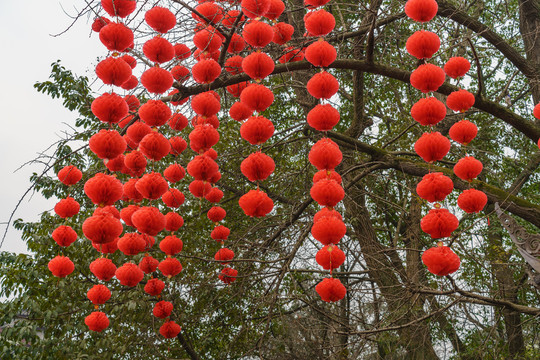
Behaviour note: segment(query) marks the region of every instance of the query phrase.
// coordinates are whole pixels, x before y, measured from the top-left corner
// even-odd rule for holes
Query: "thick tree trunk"
[[[530,85],[534,103],[536,104],[540,102],[540,0],[519,0],[520,16],[520,29],[524,44],[527,60],[530,61],[535,73],[534,77],[529,77]],[[536,123],[540,123],[539,119]]]

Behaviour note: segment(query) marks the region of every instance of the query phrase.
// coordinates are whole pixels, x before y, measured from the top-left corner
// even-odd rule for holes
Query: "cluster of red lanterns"
[[[316,213],[311,231],[312,236],[324,246],[316,253],[316,262],[325,269],[329,271],[330,276],[322,280],[315,288],[323,301],[334,302],[343,299],[346,294],[346,289],[339,279],[332,277],[333,270],[341,266],[345,260],[345,254],[337,245],[346,233],[346,226],[340,213],[335,210],[336,205],[344,198],[344,190],[341,184],[341,176],[334,170],[342,162],[342,154],[337,144],[327,137],[323,137],[312,146],[309,155],[309,161],[318,171],[313,178],[313,183],[310,193],[312,198],[321,206],[321,210]],[[337,54],[336,49],[323,38],[335,28],[335,20],[332,14],[321,8],[329,1],[306,1],[309,10],[304,17],[306,32],[305,36],[315,39],[305,50],[305,57],[312,64],[320,69],[307,83],[307,91],[320,102],[307,114],[307,122],[314,130],[325,132],[333,129],[340,119],[340,115],[337,109],[327,102],[339,89],[339,84],[336,78],[325,69],[335,61]]]

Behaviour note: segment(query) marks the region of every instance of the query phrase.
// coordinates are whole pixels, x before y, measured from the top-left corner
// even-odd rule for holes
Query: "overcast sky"
[[[65,34],[55,38],[49,35],[59,33],[66,29],[72,21],[68,15],[75,15],[74,5],[79,6],[85,2],[78,0],[62,0],[58,1],[28,0],[24,1],[2,0],[0,4],[0,43],[4,55],[0,58],[1,69],[0,104],[2,130],[0,132],[0,167],[2,171],[0,193],[1,205],[0,210],[1,234],[3,235],[8,218],[23,194],[30,187],[29,176],[34,172],[41,172],[43,168],[38,165],[33,165],[14,172],[24,163],[35,158],[37,154],[59,139],[63,130],[68,130],[67,124],[74,124],[77,115],[63,108],[60,100],[38,93],[33,87],[34,82],[47,80],[51,69],[50,64],[59,59],[65,67],[79,75],[94,76],[90,64],[95,62],[96,57],[106,54],[106,50],[101,44],[95,33],[91,34],[90,25],[86,18],[79,21]],[[14,217],[28,220],[36,220],[41,212],[52,209],[56,200],[47,201],[36,194],[32,198],[26,197]],[[20,252],[27,252],[26,247],[20,238],[20,234],[11,227],[1,250]]]

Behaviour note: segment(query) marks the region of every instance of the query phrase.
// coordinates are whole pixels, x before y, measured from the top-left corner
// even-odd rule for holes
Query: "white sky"
[[[50,36],[66,29],[72,21],[64,12],[75,15],[74,4],[81,7],[85,2],[78,0],[62,0],[58,1],[28,0],[24,1],[8,0],[0,0],[0,42],[3,55],[0,59],[1,78],[0,95],[0,108],[2,129],[0,133],[0,167],[2,174],[0,182],[0,231],[3,236],[5,224],[19,199],[30,186],[29,177],[33,172],[42,172],[42,167],[34,165],[15,172],[20,165],[36,157],[37,153],[45,149],[60,137],[62,130],[68,130],[66,123],[74,125],[76,114],[64,109],[59,99],[53,99],[36,91],[33,87],[34,82],[47,80],[51,69],[50,64],[61,58],[64,66],[79,75],[93,76],[93,71],[90,67],[97,57],[105,54],[106,50],[100,42],[95,33],[89,38],[91,31],[86,19],[81,19],[65,34],[58,37]],[[56,200],[47,201],[37,194],[25,199],[16,213],[14,218],[22,218],[26,220],[36,220],[41,212],[52,209]],[[26,246],[20,238],[20,233],[10,228],[1,250],[20,252],[26,252]]]

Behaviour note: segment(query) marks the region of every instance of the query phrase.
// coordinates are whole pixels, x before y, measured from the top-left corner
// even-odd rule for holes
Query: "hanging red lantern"
[[[132,178],[125,183],[123,188],[124,192],[124,197],[129,200],[136,202],[138,202],[142,201],[143,197],[136,189],[135,186],[138,179],[136,179]]]
[[[235,281],[238,274],[238,271],[234,269],[229,267],[224,267],[218,277],[222,282],[226,284],[230,284],[234,282]]]
[[[335,48],[327,42],[322,40],[321,37],[320,41],[316,41],[311,44],[306,48],[305,53],[306,60],[315,66],[320,67],[327,67],[334,62],[337,56],[337,53]]]
[[[270,0],[270,6],[268,10],[265,14],[264,16],[269,19],[272,20],[277,20],[281,15],[285,9],[285,5],[283,1],[279,0]]]
[[[126,263],[117,269],[115,274],[117,279],[119,280],[121,284],[125,286],[132,287],[136,286],[144,277],[144,273],[136,264],[132,263]]]
[[[139,151],[132,151],[125,156],[124,163],[127,168],[136,173],[141,173],[145,170],[147,165],[147,161],[144,155]]]
[[[139,108],[139,115],[142,121],[148,125],[152,127],[160,126],[165,124],[171,117],[172,113],[169,107],[165,103],[160,100],[149,100]]]
[[[127,144],[123,137],[115,130],[106,130],[102,129],[96,134],[95,134],[90,138],[89,143],[90,150],[98,157],[101,159],[113,159],[123,153],[127,149]]]
[[[212,82],[218,78],[222,70],[220,65],[215,60],[211,59],[205,59],[207,60],[202,60],[195,64],[192,68],[193,79],[198,83],[203,84],[208,84]]]
[[[478,129],[475,124],[467,120],[461,120],[453,125],[450,129],[449,132],[451,139],[461,144],[466,145],[470,143],[476,136],[478,132]]]
[[[162,336],[169,339],[171,338],[175,338],[181,331],[181,326],[177,324],[173,321],[170,321],[166,322],[161,326],[159,331]]]
[[[77,234],[70,226],[62,225],[54,230],[51,235],[53,239],[59,246],[66,247],[70,245],[77,240]]]
[[[125,90],[132,90],[136,88],[139,82],[138,81],[137,77],[133,75],[131,75],[129,79],[121,85],[121,88]],[[124,122],[128,119],[132,120],[129,117],[122,120],[123,121],[119,124],[122,128],[123,127],[122,124]]]
[[[231,250],[227,248],[220,248],[216,253],[214,257],[214,259],[222,264],[222,265],[226,265],[230,263],[230,262],[234,257],[234,252]]]
[[[485,193],[481,191],[474,189],[469,189],[464,191],[458,196],[457,203],[460,208],[467,213],[478,213],[483,210],[487,203],[488,199]]]
[[[267,141],[273,134],[275,129],[271,121],[266,118],[262,116],[252,116],[245,122],[244,122],[240,128],[240,133],[242,138],[248,142],[253,145],[258,145],[263,143]]]
[[[169,188],[164,194],[163,193],[162,200],[167,207],[173,208],[177,208],[181,206],[184,202],[185,201],[185,197],[183,193],[179,190],[173,188]]]
[[[145,42],[142,49],[145,56],[151,61],[155,63],[164,63],[172,60],[175,55],[174,49],[171,43],[167,40],[161,36],[157,36]]]
[[[533,115],[538,119],[540,119],[540,103],[538,103],[533,109]]]
[[[151,93],[158,94],[162,94],[169,90],[173,84],[174,80],[172,74],[168,71],[160,67],[154,66],[145,71],[141,76],[140,79],[141,84]]]
[[[440,101],[434,97],[427,97],[419,100],[412,106],[411,111],[411,116],[418,122],[422,125],[427,126],[434,125],[436,124],[445,118],[447,110],[445,104]]]
[[[447,209],[440,208],[436,208],[430,210],[421,220],[421,228],[423,231],[431,236],[431,238],[436,239],[451,236],[452,232],[459,226],[459,222],[456,216],[450,213]]]
[[[461,179],[466,181],[470,181],[476,178],[482,171],[483,167],[482,163],[478,160],[471,156],[466,156],[458,161],[456,165],[454,166],[453,170],[456,176],[457,176]]]
[[[254,217],[263,217],[272,211],[274,205],[272,199],[268,197],[266,193],[258,189],[256,190],[251,190],[247,193],[242,196],[239,200],[239,204],[242,209],[247,216]]]
[[[129,15],[135,10],[136,6],[136,0],[101,0],[101,4],[104,10],[111,16],[117,16],[123,18]]]
[[[310,126],[319,131],[329,131],[338,123],[340,119],[340,115],[338,111],[333,107],[329,104],[318,104],[308,113],[307,117],[307,121]]]
[[[146,242],[139,233],[125,233],[118,241],[118,248],[123,254],[132,256],[136,255],[145,250]]]
[[[126,169],[124,162],[125,158],[126,157],[122,154],[111,160],[105,159],[104,158],[103,162],[109,171],[114,172],[121,172],[125,170],[128,171],[130,170]]]
[[[217,130],[212,126],[208,124],[204,125],[199,125],[195,126],[194,130],[189,134],[190,144],[191,149],[197,153],[206,151],[216,144],[219,140],[219,134]]]
[[[325,217],[334,217],[339,219],[342,220],[342,217],[340,213],[334,209],[330,207],[323,207],[322,209],[317,212],[314,216],[313,221],[314,224],[318,222],[320,220]]]
[[[97,284],[92,287],[87,293],[87,298],[95,305],[99,305],[103,304],[111,298],[111,293],[109,289],[104,285],[100,284]]]
[[[99,244],[103,244],[113,242],[119,237],[123,230],[123,227],[120,221],[111,215],[107,214],[102,214],[100,215],[93,215],[85,220],[82,226],[82,230],[86,238],[88,238],[92,243]]]
[[[91,178],[85,183],[84,188],[85,193],[93,203],[101,206],[108,205],[113,205],[117,201],[121,199],[123,194],[123,185],[118,179],[112,176],[101,173],[97,173],[94,177]]]
[[[333,180],[340,184],[341,184],[342,180],[341,176],[335,171],[333,170],[321,170],[317,172],[316,172],[313,177],[313,182],[314,184],[321,180],[326,179]]]
[[[192,108],[197,114],[201,116],[208,117],[212,116],[216,114],[220,111],[221,107],[220,102],[211,92],[207,91],[196,95],[192,98],[191,103]]]
[[[59,180],[60,181],[65,185],[70,186],[75,184],[79,182],[82,178],[82,172],[76,167],[72,165],[68,165],[63,168],[58,172],[57,176]]]
[[[187,67],[181,65],[177,65],[172,68],[170,72],[174,79],[175,80],[181,83],[182,83],[189,79],[191,73]]]
[[[260,84],[251,84],[241,93],[240,97],[240,101],[244,104],[249,108],[255,111],[261,112],[265,110],[271,105],[274,100],[274,96],[271,90],[265,86]]]
[[[129,108],[127,104],[124,99],[120,96],[114,93],[105,93],[93,100],[91,107],[92,113],[101,121],[107,123],[117,123],[128,115]]]
[[[222,191],[218,188],[214,187],[205,197],[206,200],[212,203],[219,203],[223,197],[224,195],[223,191]]]
[[[250,83],[246,81],[247,82],[243,82],[236,84],[230,85],[226,87],[227,91],[234,97],[238,98],[243,90],[248,86],[250,85]]]
[[[148,254],[143,257],[139,263],[139,267],[145,274],[149,274],[155,271],[156,270],[159,263],[159,261]],[[159,287],[159,282],[158,285]],[[146,291],[146,286],[145,289]]]
[[[144,291],[148,294],[152,296],[159,296],[162,292],[165,286],[165,284],[162,280],[154,278],[149,280],[148,281],[144,287]],[[157,268],[157,263],[156,266]]]
[[[262,48],[269,44],[272,41],[274,34],[272,26],[263,22],[254,20],[247,23],[244,27],[242,34],[242,36],[247,43],[255,48]]]
[[[96,312],[93,312],[85,318],[85,323],[91,331],[100,332],[104,330],[108,327],[110,323],[108,318],[105,313],[98,311],[94,311]]]
[[[445,78],[445,74],[443,70],[439,67],[435,65],[431,64],[422,64],[416,69],[411,73],[410,80],[411,85],[415,88],[419,90],[424,93],[436,91],[444,82]]]
[[[233,26],[237,20],[236,20],[240,15],[239,23],[241,23],[245,21],[245,16],[244,18],[243,13],[241,17],[240,14],[241,12],[238,10],[229,10],[224,14],[224,18],[222,20],[222,25],[229,29],[233,27]]]
[[[150,126],[142,122],[138,122],[133,123],[131,126],[130,125],[126,131],[127,136],[135,143],[138,145],[143,138],[148,134],[152,132],[152,130]]]
[[[126,225],[133,227],[133,224],[131,220],[131,216],[139,209],[139,206],[135,205],[128,205],[127,207],[123,208],[120,212],[120,216]]]
[[[108,18],[102,17],[96,17],[93,22],[91,26],[92,30],[99,33],[102,28],[111,22]]]
[[[79,203],[75,199],[71,197],[66,198],[61,200],[55,205],[54,210],[57,215],[63,219],[75,216],[79,212],[80,208]]]
[[[220,123],[217,117],[217,115],[213,115],[209,117],[206,117],[198,115],[191,120],[191,122],[193,126],[209,124],[210,125],[216,129],[219,127]]]
[[[251,181],[263,181],[271,175],[275,169],[275,163],[271,157],[259,151],[249,155],[246,159],[242,161],[241,166],[241,171],[243,175],[247,177]]]
[[[330,33],[334,28],[336,24],[334,16],[330,13],[323,9],[309,12],[304,16],[304,21],[306,30],[309,36],[324,36]]]
[[[149,10],[145,14],[145,20],[148,25],[154,30],[160,33],[166,33],[173,28],[176,24],[176,18],[174,14],[168,9],[163,7],[155,6]]]
[[[428,31],[421,30],[417,31],[409,37],[406,43],[406,48],[410,55],[414,56],[418,59],[426,59],[430,58],[439,50],[440,46],[440,39],[438,35],[432,32]]]
[[[99,207],[94,210],[93,215],[100,215],[102,214],[111,215],[117,219],[120,219],[120,212],[113,206],[105,206],[103,207]]]
[[[170,316],[173,310],[173,305],[171,302],[165,301],[158,301],[154,306],[153,311],[153,315],[156,317],[164,319]]]
[[[336,246],[332,244],[325,246],[317,252],[316,256],[316,260],[318,264],[326,270],[332,270],[340,267],[344,262],[346,257],[344,252]]]
[[[166,222],[165,229],[172,232],[178,231],[179,228],[183,226],[184,222],[184,220],[181,215],[178,214],[174,212],[170,212],[165,215]]]
[[[108,281],[114,277],[117,269],[112,260],[105,258],[99,258],[91,262],[89,266],[91,272],[100,280],[104,281]]]
[[[182,240],[177,237],[173,235],[169,235],[164,238],[159,244],[160,250],[169,256],[173,256],[182,251],[183,245],[183,244]]]
[[[181,61],[187,59],[191,56],[191,50],[187,45],[180,43],[178,43],[173,46],[175,51],[175,56],[177,60]]]
[[[227,51],[229,53],[238,53],[245,49],[245,41],[239,34],[235,33],[232,36],[228,46]]]
[[[224,219],[226,215],[226,211],[222,208],[218,206],[214,206],[207,212],[207,216],[209,220],[215,223],[216,223],[223,220]]]
[[[310,151],[309,156],[309,162],[319,170],[333,170],[336,166],[340,164],[342,160],[342,154],[340,150],[338,145],[329,138],[323,138],[313,145]]]
[[[222,40],[217,34],[215,29],[211,28],[206,28],[197,32],[193,37],[193,41],[196,47],[202,51],[210,53],[214,52],[219,50],[222,44]]]
[[[182,114],[177,112],[176,111],[168,121],[168,126],[169,124],[170,128],[176,131],[180,131],[187,127],[188,123],[188,119]]]
[[[305,55],[303,49],[296,48],[291,46],[288,47],[287,47],[283,50],[284,54],[284,55],[280,57],[278,61],[283,64],[284,64],[288,62],[294,62],[301,61],[304,59]]]
[[[209,52],[198,49],[196,50],[195,50],[193,54],[193,58],[197,61],[208,60],[213,60],[217,62],[219,61],[220,55],[220,51],[218,50],[214,52]]]
[[[445,276],[455,272],[459,269],[460,265],[460,260],[459,256],[454,253],[449,247],[440,245],[439,246],[431,248],[425,251],[422,255],[422,259],[423,263],[427,266],[429,272],[435,275],[440,276]]]
[[[434,18],[437,13],[438,9],[438,3],[434,0],[408,0],[405,6],[405,12],[408,17],[417,22],[421,22],[422,23],[427,22]]]
[[[291,25],[284,22],[280,22],[275,24],[274,23],[273,30],[274,32],[272,41],[277,44],[279,45],[283,45],[290,41],[294,32],[294,27]]]
[[[164,170],[163,174],[166,180],[170,182],[175,183],[179,181],[184,178],[185,174],[185,171],[183,167],[179,164],[172,164]]]
[[[111,22],[102,28],[99,33],[99,39],[108,50],[113,51],[124,52],[132,44],[134,39],[134,35],[131,29],[121,23]]]
[[[226,71],[233,75],[241,74],[243,72],[242,67],[243,57],[238,55],[235,55],[226,60],[224,66]]]
[[[215,24],[219,23],[223,19],[224,13],[223,8],[214,2],[207,1],[209,2],[203,2],[196,6],[195,10],[205,18],[202,18],[197,14],[193,12],[192,15],[195,20],[206,23]]]
[[[467,59],[457,56],[459,57],[453,57],[448,60],[444,67],[445,73],[450,77],[456,79],[465,75],[469,71],[471,66],[469,61]]]
[[[169,257],[159,263],[158,268],[162,273],[165,276],[169,278],[178,274],[182,271],[182,266],[178,259]]]
[[[120,86],[124,83],[130,78],[132,74],[131,67],[121,58],[108,57],[97,64],[96,69],[96,75],[102,80],[104,84]]]
[[[156,236],[165,226],[165,217],[157,208],[153,207],[142,207],[132,215],[131,220],[133,224],[139,232],[152,236]]]
[[[307,89],[310,94],[314,97],[318,99],[328,99],[337,93],[339,88],[339,84],[335,77],[326,71],[323,71],[316,74],[308,81],[307,85]]]
[[[182,137],[178,136],[174,136],[169,139],[169,140],[171,147],[170,152],[173,156],[177,156],[181,154],[187,147],[187,143]]]
[[[137,63],[136,59],[133,57],[127,54],[125,54],[119,57],[123,60],[131,67],[129,68],[133,69],[136,67]]]
[[[165,156],[170,153],[171,147],[170,143],[162,134],[153,131],[145,136],[139,143],[139,150],[148,158],[157,161],[161,160]]]
[[[468,110],[474,105],[475,101],[475,96],[466,90],[461,89],[453,92],[447,96],[446,105],[451,109],[457,112],[463,112]]]
[[[195,198],[202,198],[212,190],[212,188],[211,183],[200,180],[195,180],[190,183],[189,188],[189,190]]]
[[[443,159],[449,151],[451,145],[449,140],[439,132],[434,132],[430,133],[424,133],[416,142],[414,146],[415,151],[425,162],[431,163]]]
[[[249,118],[253,114],[253,110],[240,101],[238,101],[233,104],[229,110],[229,115],[235,120],[240,122],[245,120]]]
[[[323,179],[314,184],[311,189],[310,192],[311,197],[321,206],[325,206],[334,207],[338,203],[344,198],[344,191],[341,185],[336,182],[335,180]]]
[[[256,18],[264,16],[270,8],[271,4],[271,0],[241,0],[241,6],[244,13],[248,18]]]
[[[48,262],[48,267],[52,274],[56,277],[63,278],[70,274],[74,271],[74,265],[72,261],[68,257],[64,256],[57,256]]]
[[[230,235],[230,229],[224,226],[220,225],[214,228],[211,233],[211,238],[216,241],[221,242],[227,240],[229,235]]]
[[[320,295],[321,299],[326,302],[335,302],[340,300],[344,298],[346,294],[346,289],[339,279],[331,278],[324,278],[315,288],[316,292]]]
[[[419,182],[416,188],[417,193],[421,198],[430,202],[437,202],[442,201],[452,192],[453,188],[453,184],[452,180],[448,177],[439,172],[429,173],[423,176],[422,181]]]
[[[346,226],[342,220],[338,218],[334,217],[327,216],[320,219],[314,224],[311,230],[311,233],[313,237],[324,245],[337,244],[343,237],[346,233]]]
[[[244,72],[254,80],[258,80],[262,79],[266,77],[272,73],[274,69],[274,62],[266,53],[258,52],[254,52],[244,58],[242,64],[242,68]]]

